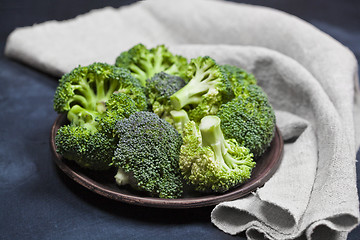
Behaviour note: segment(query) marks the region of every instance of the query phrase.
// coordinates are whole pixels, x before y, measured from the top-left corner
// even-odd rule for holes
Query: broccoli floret
[[[257,81],[254,75],[250,74],[244,70],[238,67],[233,65],[226,64],[220,66],[225,73],[227,74],[227,76],[233,87],[233,89],[235,89],[240,85],[252,85],[250,84],[256,85],[257,83]]]
[[[134,77],[140,80],[142,86],[146,86],[146,79],[153,77],[155,73],[164,72],[184,78],[186,73],[187,65],[187,60],[184,56],[176,55],[172,54],[164,45],[160,45],[150,49],[147,49],[143,44],[139,44],[126,51],[123,52],[117,57],[115,65],[119,67],[123,67],[129,69]]]
[[[269,146],[273,138],[275,129],[275,114],[266,94],[260,86],[255,85],[241,86],[237,90],[238,96],[231,101],[222,105],[216,115],[221,119],[221,128],[226,138],[233,138],[241,145],[249,148],[255,157],[261,156]]]
[[[170,101],[170,96],[176,92],[180,89],[185,86],[185,81],[180,77],[173,75],[168,74],[164,72],[160,72],[155,74],[152,78],[147,79],[146,89],[145,91],[147,98],[148,96],[148,101],[153,112],[157,114],[160,117],[165,119],[168,117],[169,113],[172,109]]]
[[[172,106],[176,110],[185,109],[188,113],[190,120],[193,120],[198,123],[204,116],[215,114],[218,110],[221,104],[228,101],[234,97],[231,85],[222,69],[216,64],[215,60],[207,56],[203,57],[199,57],[191,60],[188,67],[187,76],[189,78],[189,82],[185,86],[170,97]]]
[[[68,125],[62,126],[57,132],[55,139],[55,143],[57,147],[56,151],[66,159],[74,161],[82,167],[94,170],[104,170],[109,169],[118,141],[115,128],[116,122],[140,110],[136,107],[136,103],[127,95],[122,93],[114,93],[106,103],[106,110],[101,117],[97,117],[94,121],[82,125],[72,122]],[[77,107],[76,105],[72,109]]]
[[[105,133],[108,137],[113,138],[117,146],[117,132],[115,128],[117,122],[124,118],[128,118],[132,114],[141,110],[137,106],[135,102],[127,95],[123,93],[114,92],[110,98],[106,103],[106,110],[102,117],[98,119],[98,126],[97,128],[99,132]]]
[[[84,123],[90,123],[94,122],[96,118],[101,116],[105,112],[106,108],[105,103],[115,91],[127,94],[135,101],[137,108],[143,110],[147,108],[147,100],[143,89],[138,80],[131,76],[130,72],[127,70],[103,63],[95,63],[88,66],[78,67],[69,73],[64,75],[60,80],[54,96],[54,109],[59,113],[68,113],[68,119],[81,127]]]
[[[181,150],[179,161],[181,172],[184,178],[189,185],[193,186],[195,190],[203,192],[224,192],[246,181],[250,176],[255,164],[252,153],[246,148],[241,146],[233,139],[226,140],[220,128],[220,119],[216,116],[206,116],[201,121],[199,126],[193,121],[188,122],[185,126],[183,134],[183,143]]]
[[[176,198],[181,196],[183,187],[181,174],[180,174],[178,161],[182,139],[181,135],[167,122],[154,113],[145,111],[141,111],[133,114],[129,117],[118,122],[116,126],[119,138],[119,142],[114,155],[112,165],[119,168],[116,178],[118,184],[126,184],[128,183],[136,189],[142,190],[152,196],[163,198]],[[132,178],[132,182],[127,180]]]
[[[109,165],[111,162],[114,152],[116,148],[116,142],[115,142],[105,134],[100,132],[94,131],[82,126],[78,126],[71,124],[69,125],[65,125],[59,128],[55,137],[56,151],[67,160],[75,161],[79,166],[89,169],[96,170],[104,170],[109,169]]]

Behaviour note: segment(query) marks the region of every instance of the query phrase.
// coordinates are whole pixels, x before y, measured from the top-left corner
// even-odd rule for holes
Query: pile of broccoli
[[[68,123],[59,128],[55,138],[56,151],[69,161],[73,161],[83,168],[95,171],[101,171],[113,168],[116,170],[115,181],[120,187],[127,185],[152,197],[167,198],[178,198],[182,196],[185,185],[196,191],[218,193],[225,192],[248,180],[258,158],[267,150],[274,136],[275,124],[274,112],[266,94],[257,84],[255,77],[237,66],[219,64],[210,56],[201,56],[188,61],[185,57],[173,54],[163,44],[150,49],[139,43],[130,49],[119,54],[114,64],[100,63],[96,62],[88,66],[79,66],[61,78],[54,96],[54,108],[56,112],[66,114]]]

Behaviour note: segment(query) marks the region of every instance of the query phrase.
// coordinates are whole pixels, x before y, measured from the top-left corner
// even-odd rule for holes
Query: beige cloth
[[[164,43],[174,52],[190,57],[209,54],[220,63],[236,64],[255,74],[259,83],[267,93],[276,111],[277,123],[285,140],[293,140],[285,143],[283,160],[277,172],[265,185],[249,196],[233,201],[222,203],[215,207],[211,215],[212,222],[220,229],[230,234],[235,234],[245,231],[248,239],[346,239],[347,233],[357,225],[359,220],[359,203],[356,185],[355,153],[359,146],[360,132],[353,119],[360,119],[357,65],[354,55],[344,46],[306,22],[283,12],[263,7],[212,0],[153,0],[138,3],[118,9],[108,8],[95,10],[71,20],[60,22],[53,21],[18,29],[10,34],[4,53],[9,57],[16,59],[58,77],[79,65],[86,65],[95,61],[113,63],[120,52],[140,42],[150,47]]]

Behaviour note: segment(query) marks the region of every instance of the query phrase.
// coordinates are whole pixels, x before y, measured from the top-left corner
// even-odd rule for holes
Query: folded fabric
[[[220,229],[230,234],[235,234],[245,231],[248,239],[346,239],[347,233],[357,225],[359,220],[359,203],[356,186],[355,155],[359,146],[360,132],[353,119],[360,119],[360,108],[356,59],[350,51],[332,38],[309,24],[291,15],[272,9],[256,6],[218,1],[201,0],[185,1],[154,0],[141,2],[118,9],[108,8],[93,11],[70,20],[61,22],[52,21],[28,27],[17,29],[9,36],[5,50],[6,55],[53,75],[60,76],[79,65],[86,65],[96,61],[113,63],[120,52],[140,42],[150,47],[164,43],[174,52],[189,58],[207,54],[219,62],[237,65],[254,74],[260,86],[264,89],[276,111],[277,124],[285,140],[283,160],[277,172],[265,185],[249,196],[236,200],[222,203],[215,207],[211,216],[212,222]]]

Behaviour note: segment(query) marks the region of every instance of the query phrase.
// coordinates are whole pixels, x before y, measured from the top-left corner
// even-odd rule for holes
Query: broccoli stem
[[[118,168],[118,170],[115,176],[114,177],[116,181],[116,183],[120,186],[126,185],[130,183],[130,175],[123,170],[122,168]]]
[[[72,122],[72,124],[76,125],[77,126],[82,126],[88,129],[92,132],[96,132],[97,130],[97,123],[95,120],[97,116],[98,118],[99,113],[95,111],[90,111],[78,105],[74,105],[67,114],[67,116],[68,120]]]
[[[183,108],[185,106],[191,104],[196,104],[200,103],[201,99],[203,93],[205,93],[207,89],[203,89],[203,85],[202,85],[195,81],[191,81],[184,87],[171,96],[170,99],[171,103],[175,110],[179,110]]]
[[[142,67],[143,67],[145,71],[143,72],[147,73],[146,78],[148,78],[148,77],[153,75],[154,71],[154,67],[151,63],[151,59],[150,62],[148,58],[147,60],[141,60],[140,63]]]
[[[220,142],[223,143],[225,140],[222,132],[220,126],[220,120],[221,119],[216,116],[209,115],[202,118],[199,127],[203,140],[203,145],[206,146],[210,146],[216,144]]]
[[[239,161],[233,158],[228,152],[229,146],[224,136],[220,127],[220,118],[216,116],[209,115],[204,117],[201,121],[199,127],[201,133],[202,139],[202,145],[211,147],[214,153],[215,160],[220,163],[221,167],[226,170],[234,169]]]
[[[141,189],[139,188],[137,180],[134,177],[134,176],[133,172],[127,172],[122,169],[123,168],[118,167],[116,175],[114,177],[117,185],[120,186],[130,185],[130,187],[136,190],[140,191]]]
[[[151,74],[147,77],[151,77],[157,73],[164,71],[167,73],[172,74],[177,73],[178,69],[176,64],[174,61],[170,66],[164,67],[164,53],[162,48],[156,48],[156,50],[153,57],[154,62],[152,68],[147,71],[151,70]]]
[[[104,83],[104,79],[98,76],[96,79],[96,96],[97,100],[104,99],[105,95]]]
[[[182,133],[183,130],[186,123],[188,123],[190,121],[188,115],[186,111],[182,109],[182,110],[177,111],[175,110],[170,111],[170,114],[174,122],[174,126],[176,130],[180,133]]]
[[[133,64],[129,66],[129,68],[132,72],[132,73],[136,79],[137,78],[140,82],[143,87],[144,86],[146,85],[146,81],[147,77],[146,73],[141,68],[134,64]]]
[[[84,107],[85,108],[89,107],[88,106],[88,101],[86,97],[79,95],[75,95],[75,97],[74,95],[70,101],[69,99],[69,105],[71,106],[75,104],[73,103],[75,103]]]
[[[246,161],[242,160],[240,161],[234,158],[228,153],[227,153],[223,155],[224,161],[229,168],[234,169],[239,165],[244,164],[246,164]]]
[[[106,80],[101,78],[96,80],[96,94],[95,99],[96,105],[95,110],[101,113],[102,113],[106,111],[106,104],[105,104],[107,101],[115,91],[117,91],[119,87],[119,85],[118,83],[114,81],[110,82],[110,86],[107,87],[106,81],[110,81],[111,80]]]
[[[175,75],[177,74],[179,70],[178,71],[178,67],[175,63],[173,64],[167,68],[165,72],[169,74]]]
[[[105,98],[108,99],[110,98],[112,94],[118,90],[119,90],[119,84],[114,81],[114,82],[111,83],[107,92]]]
[[[106,81],[110,81],[103,78],[103,77],[98,76],[93,79],[88,80],[82,79],[79,86],[74,89],[78,90],[83,96],[83,98],[77,94],[74,98],[74,101],[78,101],[84,108],[93,110],[102,113],[106,111],[105,103],[111,96],[113,92],[117,90],[118,84],[114,82],[110,82],[110,86],[106,90],[107,86]],[[91,87],[89,82],[95,82],[94,88]]]
[[[78,85],[73,85],[73,87],[74,91],[78,91],[81,95],[77,94],[74,96],[73,101],[78,102],[85,108],[90,109],[94,109],[95,104],[94,100],[96,97],[94,92],[87,81],[85,79],[81,79]],[[83,98],[79,97],[82,96]]]
[[[153,67],[155,71],[160,71],[158,72],[162,71],[163,57],[162,50],[161,48],[157,48],[155,53],[154,56],[154,65]]]
[[[191,104],[198,104],[201,102],[202,96],[206,93],[212,88],[214,88],[214,86],[218,81],[216,76],[214,76],[213,71],[210,66],[206,65],[200,68],[197,64],[194,65],[198,68],[195,72],[195,76],[181,89],[175,93],[170,97],[171,102],[175,110],[179,110],[185,106]]]
[[[74,92],[76,91],[77,92],[69,102],[71,106],[74,102],[78,105],[82,106],[83,109],[90,109],[96,111],[103,112],[105,111],[104,107],[101,106],[101,102],[104,102],[105,98],[104,84],[98,79],[95,80],[96,88],[96,95],[94,89],[92,88],[91,87],[89,83],[91,80],[86,79],[82,78],[77,85],[73,85],[72,87]],[[73,110],[73,114],[74,113],[79,110]],[[70,112],[70,116],[72,115]],[[74,120],[74,116],[72,116],[73,118]]]
[[[221,168],[225,171],[229,171],[234,166],[230,165],[229,167],[227,160],[228,162],[229,160],[224,158],[224,144],[221,142],[219,141],[209,146],[212,148],[212,149],[214,153],[215,161],[219,163],[220,163]]]
[[[174,61],[171,66],[164,67],[164,53],[162,48],[156,48],[156,50],[154,54],[154,63],[151,69],[148,69],[153,72],[147,77],[151,77],[157,73],[164,71],[167,73],[172,74],[179,72],[176,64]],[[167,64],[169,64],[168,61]]]

